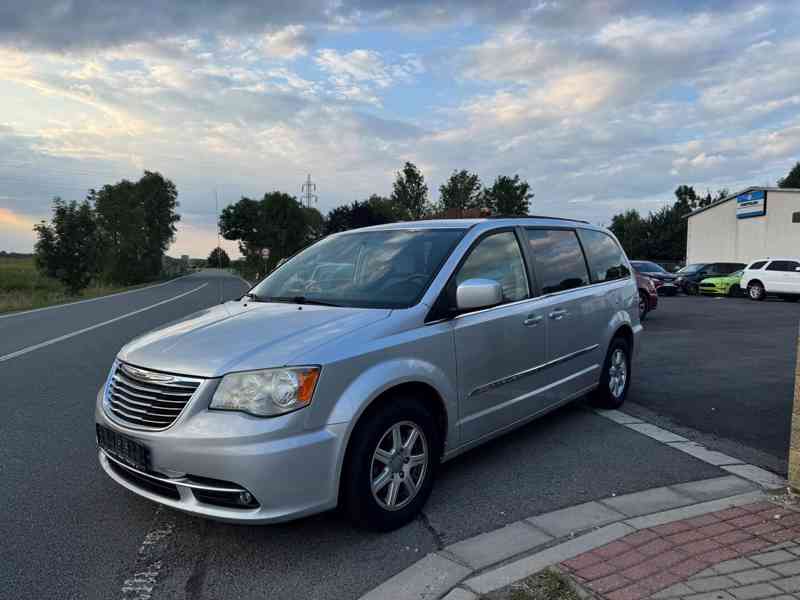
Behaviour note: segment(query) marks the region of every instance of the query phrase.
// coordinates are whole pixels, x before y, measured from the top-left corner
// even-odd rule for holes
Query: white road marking
[[[0,363],[10,360],[37,350],[93,330],[141,313],[179,299],[197,291],[207,286],[207,282],[193,289],[173,297],[119,316],[76,331],[36,344],[2,356],[0,356]]]
[[[150,600],[164,564],[163,560],[170,538],[174,531],[175,525],[171,518],[162,519],[162,508],[160,505],[155,512],[154,525],[146,535],[138,551],[133,574],[125,579],[121,587],[120,596],[123,600]]]
[[[595,410],[594,412],[603,417],[670,447],[690,455],[697,459],[725,470],[739,477],[750,481],[766,489],[775,489],[785,487],[787,483],[785,479],[775,474],[725,454],[708,449],[704,445],[691,441],[684,437],[618,410]]]
[[[189,274],[160,283],[135,289],[78,301],[61,304],[11,313],[0,315],[0,319],[10,318],[29,314],[72,306],[85,303],[93,302],[110,298],[134,293],[167,285],[179,280],[190,276]]]

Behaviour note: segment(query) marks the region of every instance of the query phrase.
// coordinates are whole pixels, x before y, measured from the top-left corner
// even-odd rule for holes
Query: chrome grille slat
[[[184,405],[186,401],[186,398],[191,396],[191,393],[181,394],[181,400],[169,400],[142,393],[139,391],[133,391],[127,388],[133,387],[113,379],[112,382],[112,386],[123,391],[131,396],[146,400],[160,402],[170,404]],[[136,389],[141,390],[141,387]]]
[[[136,367],[128,367],[123,363],[118,363],[106,387],[105,405],[107,413],[116,420],[135,427],[155,430],[167,428],[176,420],[201,384],[203,380],[165,374]]]
[[[185,394],[193,392],[196,387],[192,387],[184,385],[178,386],[174,386],[168,390],[163,390],[159,387],[168,387],[159,385],[146,384],[147,387],[142,387],[142,382],[139,382],[125,375],[118,370],[115,374],[114,378],[124,384],[139,389],[145,390],[154,393],[158,393],[170,396],[181,396]]]
[[[112,402],[119,402],[125,406],[138,407],[138,410],[146,410],[164,411],[163,416],[172,417],[176,417],[182,409],[182,407],[170,407],[170,408],[154,406],[152,404],[144,403],[127,398],[126,396],[118,391],[114,391],[116,392],[108,399]]]

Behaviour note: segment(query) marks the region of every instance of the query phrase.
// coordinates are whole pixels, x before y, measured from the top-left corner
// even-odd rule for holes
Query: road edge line
[[[0,363],[19,357],[34,351],[77,336],[93,330],[141,313],[157,307],[179,299],[197,291],[207,286],[209,282],[206,282],[196,288],[159,302],[136,310],[93,325],[79,330],[68,333],[63,335],[13,352],[0,357]]]
[[[170,284],[182,279],[189,277],[195,274],[189,274],[162,282],[131,290],[127,290],[106,295],[70,302],[20,311],[12,312],[0,315],[0,320],[2,319],[26,315],[39,312],[61,308],[97,301],[147,290],[156,288]]]

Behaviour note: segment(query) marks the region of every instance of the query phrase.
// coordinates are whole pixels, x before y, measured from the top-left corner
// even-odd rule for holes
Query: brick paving
[[[642,530],[561,563],[560,567],[573,578],[584,591],[601,600],[701,600],[800,599],[800,513],[769,502],[758,502]]]

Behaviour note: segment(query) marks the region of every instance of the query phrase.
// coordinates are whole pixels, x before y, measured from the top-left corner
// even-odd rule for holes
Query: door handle
[[[538,325],[542,321],[542,317],[539,315],[529,314],[523,322],[523,326],[530,327]]]
[[[569,313],[566,309],[555,309],[548,314],[548,318],[555,320],[560,320]]]

